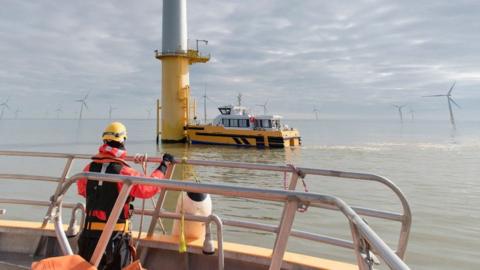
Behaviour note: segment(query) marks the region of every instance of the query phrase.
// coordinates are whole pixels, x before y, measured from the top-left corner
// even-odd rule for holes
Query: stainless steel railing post
[[[72,156],[68,158],[65,166],[60,179],[57,185],[57,187],[52,199],[51,198],[51,203],[49,207],[42,223],[42,227],[43,229],[47,225],[51,215],[52,209],[59,193],[61,190],[64,182],[67,177],[72,165],[74,157]]]
[[[291,230],[296,212],[298,208],[298,200],[295,198],[289,198],[284,207],[280,224],[273,250],[270,267],[269,266],[269,270],[279,270],[281,267],[288,240]]]

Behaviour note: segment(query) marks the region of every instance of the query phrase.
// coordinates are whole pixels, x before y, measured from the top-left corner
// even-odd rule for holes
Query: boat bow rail
[[[411,224],[411,215],[409,205],[401,191],[390,180],[376,175],[296,167],[289,165],[284,166],[197,160],[182,160],[177,162],[191,165],[236,168],[284,172],[292,173],[289,185],[289,190],[274,190],[214,184],[204,184],[173,180],[160,180],[141,177],[135,177],[94,173],[78,173],[68,178],[68,174],[74,159],[90,159],[91,155],[9,151],[0,151],[0,155],[7,156],[37,157],[48,158],[62,158],[67,160],[66,164],[61,176],[57,178],[34,175],[8,174],[0,174],[0,179],[9,179],[51,181],[59,182],[50,202],[15,199],[0,199],[0,203],[14,203],[49,206],[47,216],[53,218],[59,242],[63,252],[67,254],[72,252],[62,227],[61,214],[62,206],[80,209],[77,204],[71,204],[63,203],[64,196],[71,185],[79,179],[85,177],[100,181],[123,182],[124,184],[100,241],[91,260],[92,264],[98,264],[114,224],[128,195],[129,191],[134,184],[143,184],[156,185],[162,189],[155,208],[144,210],[143,214],[152,216],[148,236],[153,234],[158,218],[162,217],[173,218],[180,218],[173,213],[165,212],[162,208],[165,192],[169,190],[207,193],[225,196],[280,202],[284,203],[283,212],[278,226],[235,220],[222,220],[216,216],[201,218],[193,216],[185,216],[185,219],[195,220],[209,223],[213,221],[217,226],[217,236],[219,264],[219,269],[223,269],[222,230],[223,225],[240,227],[275,233],[276,239],[273,249],[269,269],[280,269],[288,240],[291,236],[353,249],[357,258],[357,263],[360,269],[371,269],[373,261],[371,251],[378,256],[392,269],[409,269],[402,259],[405,253]],[[295,191],[298,179],[309,174],[378,182],[388,187],[396,194],[403,208],[403,213],[396,213],[358,207],[351,207],[342,200],[334,196]],[[351,227],[352,240],[348,241],[313,233],[293,230],[292,227],[297,210],[306,207],[316,207],[340,211],[346,218]],[[368,216],[400,222],[401,228],[396,253],[391,249],[367,224],[360,215]],[[162,158],[156,157],[149,157],[147,162],[160,162]],[[127,157],[131,162],[134,157]]]

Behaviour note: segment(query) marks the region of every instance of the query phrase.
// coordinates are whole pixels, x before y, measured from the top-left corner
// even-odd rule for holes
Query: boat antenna
[[[242,95],[240,92],[237,97],[237,101],[239,107],[240,105],[241,107]]]

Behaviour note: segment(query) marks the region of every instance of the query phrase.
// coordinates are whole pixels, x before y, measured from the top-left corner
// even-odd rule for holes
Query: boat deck
[[[34,222],[10,220],[0,220],[0,269],[30,269],[31,262],[38,261],[46,256],[35,256],[40,241],[41,236],[48,236],[52,246],[48,248],[56,250],[52,253],[60,253],[58,244],[51,240],[55,238],[55,230],[53,224],[48,224],[44,229],[41,222]],[[271,249],[235,243],[223,242],[223,247],[225,255],[225,267],[228,269],[233,269],[236,261],[242,261],[250,263],[249,269],[268,269],[268,265],[271,259],[272,251]],[[353,270],[359,268],[355,265],[289,252],[285,252],[283,259],[283,264],[282,269],[296,269],[329,270],[337,269],[340,270]],[[171,258],[178,255],[178,237],[167,235],[156,235],[149,237],[144,233],[140,239],[139,250],[142,248],[150,248],[149,253],[163,253],[163,257],[167,256]],[[202,255],[203,239],[187,239],[188,253],[194,256],[209,256],[207,255]],[[1,238],[8,238],[14,239],[18,243],[13,244],[9,241],[5,242]],[[147,254],[146,265],[151,261],[158,258],[148,258]],[[35,236],[35,242],[29,237],[25,238],[26,235]],[[171,260],[175,262],[175,266],[181,260]],[[135,236],[139,233],[135,231],[131,234]],[[68,225],[63,225],[66,230]],[[33,242],[35,245],[28,244]],[[218,246],[215,240],[215,246]],[[14,235],[19,237],[12,237]]]

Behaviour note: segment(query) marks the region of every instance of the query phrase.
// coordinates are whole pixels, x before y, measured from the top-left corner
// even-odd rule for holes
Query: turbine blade
[[[429,95],[425,96],[421,96],[424,97],[436,97],[447,96],[445,95]]]
[[[455,81],[449,90],[447,94],[448,95],[450,95],[452,91],[453,90],[456,83],[456,81]]]
[[[87,110],[88,108],[87,104],[83,101],[83,107],[84,105]]]
[[[461,109],[459,108],[462,108],[453,100],[454,99],[449,97],[449,99],[453,104],[457,106],[457,108]]]

